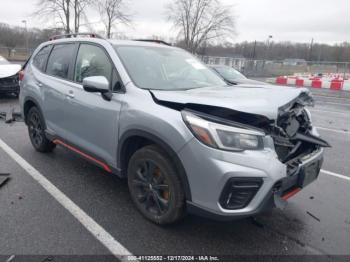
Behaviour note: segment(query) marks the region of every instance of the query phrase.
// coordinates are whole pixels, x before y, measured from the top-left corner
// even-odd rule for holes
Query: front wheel
[[[54,149],[56,145],[46,138],[45,133],[45,123],[43,118],[40,112],[37,107],[32,107],[29,111],[27,115],[27,121],[29,136],[32,144],[35,149],[40,152],[50,152]]]
[[[156,224],[168,224],[173,223],[181,219],[185,212],[185,198],[184,193],[178,173],[171,160],[163,150],[154,145],[150,145],[140,149],[134,153],[129,162],[128,169],[128,184],[131,197],[141,214]]]

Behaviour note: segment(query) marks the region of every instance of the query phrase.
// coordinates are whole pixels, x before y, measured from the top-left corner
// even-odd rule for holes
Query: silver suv
[[[230,219],[249,216],[260,212],[275,204],[280,204],[318,177],[323,159],[323,148],[329,144],[321,139],[311,123],[310,113],[304,106],[314,103],[307,89],[262,85],[242,85],[230,86],[214,72],[186,51],[160,42],[106,40],[95,36],[66,35],[54,38],[38,47],[27,64],[21,83],[20,103],[31,141],[35,149],[40,152],[49,152],[59,145],[75,152],[108,172],[127,179],[131,197],[137,208],[147,219],[159,224],[172,223],[182,218],[186,211],[216,219]]]

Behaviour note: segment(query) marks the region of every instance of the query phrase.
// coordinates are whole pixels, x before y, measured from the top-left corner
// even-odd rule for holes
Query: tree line
[[[16,26],[11,26],[5,23],[0,23],[0,47],[6,47],[8,52],[9,57],[12,49],[19,48],[23,48],[33,49],[41,43],[47,41],[50,36],[62,33],[60,29],[45,29],[31,28],[27,30],[22,27]],[[28,47],[27,45],[28,42]]]
[[[129,9],[131,0],[38,0],[37,5],[37,10],[33,15],[48,24],[54,24],[55,29],[48,29],[57,33],[79,33],[82,29],[85,31],[94,31],[94,24],[98,23],[104,25],[106,38],[111,38],[113,31],[120,25],[132,25],[134,16]],[[197,53],[203,43],[210,43],[232,37],[234,35],[235,21],[232,11],[232,6],[224,5],[218,0],[173,0],[165,7],[167,15],[167,19],[172,22],[174,29],[178,32],[177,39],[185,43],[185,48],[193,53]],[[0,30],[5,31],[0,40],[0,44],[5,44],[8,48],[22,45],[21,37],[28,37],[28,46],[31,47],[36,44],[34,34],[38,38],[45,33],[38,29],[32,29],[25,31],[19,27],[11,27],[3,23]],[[90,9],[98,10],[100,21],[92,23],[89,19],[87,13]]]
[[[250,42],[245,41],[240,43],[226,43],[218,45],[214,45],[210,44],[204,45],[200,48],[198,53],[202,55],[221,56],[241,56],[248,59],[259,60],[282,60],[290,58],[293,59],[303,59],[307,61],[317,61],[324,62],[328,61],[341,62],[350,62],[350,43],[346,42],[336,44],[312,43],[280,42],[258,42],[254,41]]]
[[[219,0],[172,0],[166,7],[167,18],[172,24],[177,33],[175,44],[199,55],[224,56],[241,56],[249,59],[270,60],[279,60],[287,58],[296,58],[315,61],[350,61],[350,43],[345,43],[332,45],[311,43],[274,42],[270,41],[264,42],[253,42],[231,43],[235,35],[235,17],[231,6],[222,4]],[[129,26],[133,24],[134,16],[130,10],[130,0],[38,0],[36,12],[32,15],[55,24],[54,28],[42,29],[33,28],[13,27],[0,22],[0,46],[6,46],[9,51],[14,48],[34,48],[40,43],[46,41],[51,35],[67,33],[77,33],[83,31],[95,31],[94,24],[89,21],[87,13],[91,8],[99,11],[99,23],[103,24],[106,38],[111,38],[120,25]]]

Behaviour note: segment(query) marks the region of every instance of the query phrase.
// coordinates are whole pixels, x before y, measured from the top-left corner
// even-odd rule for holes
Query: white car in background
[[[0,57],[0,95],[7,94],[14,94],[18,97],[20,91],[19,80],[19,73],[21,69],[21,65],[19,64],[12,64],[6,60],[6,59],[1,56]]]

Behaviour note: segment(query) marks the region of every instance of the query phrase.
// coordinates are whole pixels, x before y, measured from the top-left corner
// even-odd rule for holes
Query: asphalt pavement
[[[114,177],[62,147],[57,147],[53,153],[43,154],[34,151],[28,138],[26,126],[21,122],[6,124],[0,120],[0,139],[55,187],[117,242],[135,255],[273,255],[324,255],[331,260],[340,260],[345,258],[332,255],[350,255],[350,150],[350,94],[346,93],[340,96],[340,92],[325,90],[315,90],[316,107],[311,108],[314,125],[318,127],[321,136],[331,144],[332,148],[326,149],[323,170],[318,180],[290,199],[285,210],[274,209],[268,213],[251,218],[229,222],[217,222],[194,216],[188,216],[178,224],[164,227],[159,227],[144,219],[133,206],[129,195],[126,181]],[[0,189],[0,254],[9,256],[16,255],[107,255],[112,253],[100,236],[95,234],[65,206],[60,202],[29,174],[34,171],[24,169],[0,147],[0,173],[11,173],[11,180]],[[12,106],[18,108],[18,101],[11,97],[1,97],[0,102],[0,112]]]

